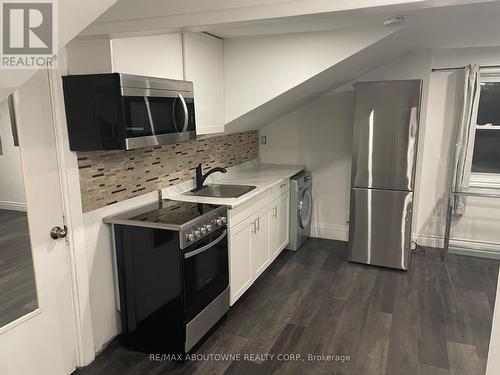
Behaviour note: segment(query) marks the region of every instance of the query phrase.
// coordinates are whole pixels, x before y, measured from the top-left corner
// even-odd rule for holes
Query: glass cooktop
[[[163,201],[154,204],[154,208],[149,211],[129,218],[129,220],[159,223],[174,225],[181,225],[189,222],[199,217],[200,216],[216,209],[219,206],[206,204],[186,202],[180,202],[163,200]]]

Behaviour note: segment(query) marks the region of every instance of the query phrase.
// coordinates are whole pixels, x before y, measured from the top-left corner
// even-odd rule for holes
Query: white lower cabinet
[[[271,261],[273,261],[289,243],[289,193],[284,194],[272,204],[271,215]]]
[[[268,206],[262,211],[260,212],[254,220],[252,225],[253,229],[251,239],[252,269],[254,279],[257,279],[260,274],[266,269],[270,262],[270,254],[271,250],[270,243],[270,210]]]
[[[289,193],[288,191],[264,206],[258,204],[245,207],[243,213],[229,210],[229,221],[231,225],[229,229],[229,256],[230,278],[230,304],[233,305],[265,270],[271,263],[288,244],[289,216]],[[247,217],[238,223],[234,223],[235,218],[241,219],[242,215]],[[256,203],[262,200],[256,199]]]
[[[229,230],[229,256],[230,278],[230,302],[231,306],[253,283],[252,265],[251,260],[252,254],[251,250],[252,226],[246,223],[243,223]]]

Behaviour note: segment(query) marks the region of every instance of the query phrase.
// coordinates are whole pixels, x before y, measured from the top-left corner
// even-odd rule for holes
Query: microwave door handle
[[[184,121],[182,133],[183,133],[187,130],[188,124],[188,110],[186,102],[184,98],[180,92],[178,95],[178,96],[180,99],[183,107],[184,113]]]
[[[187,259],[191,257],[195,256],[211,248],[216,245],[225,238],[227,234],[227,230],[224,230],[221,236],[217,238],[217,239],[202,247],[187,253],[185,253],[184,258]]]
[[[156,133],[156,132],[150,106],[149,99],[146,95],[144,98],[144,99],[148,116],[148,120],[149,118],[152,134],[153,135],[157,134]]]
[[[172,118],[174,126],[178,133],[179,131],[180,133],[178,126],[177,127],[176,115],[175,111],[177,104],[177,98],[178,97],[174,98],[174,102],[172,106]]]

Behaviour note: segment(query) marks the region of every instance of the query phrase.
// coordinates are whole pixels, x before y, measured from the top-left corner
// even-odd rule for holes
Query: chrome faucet
[[[226,168],[218,167],[213,168],[208,171],[204,174],[203,175],[202,168],[202,164],[199,164],[196,168],[196,189],[194,190],[198,190],[202,188],[207,177],[213,173],[218,172],[225,173],[227,172]]]

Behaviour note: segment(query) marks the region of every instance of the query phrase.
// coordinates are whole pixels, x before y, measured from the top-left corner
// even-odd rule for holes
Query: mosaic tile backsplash
[[[127,151],[112,151],[78,152],[78,162],[83,211],[87,212],[162,188],[195,178],[195,167],[202,162],[204,170],[218,166],[227,167],[232,166],[258,158],[258,131],[246,132],[204,139],[198,139],[178,144],[158,146]]]

